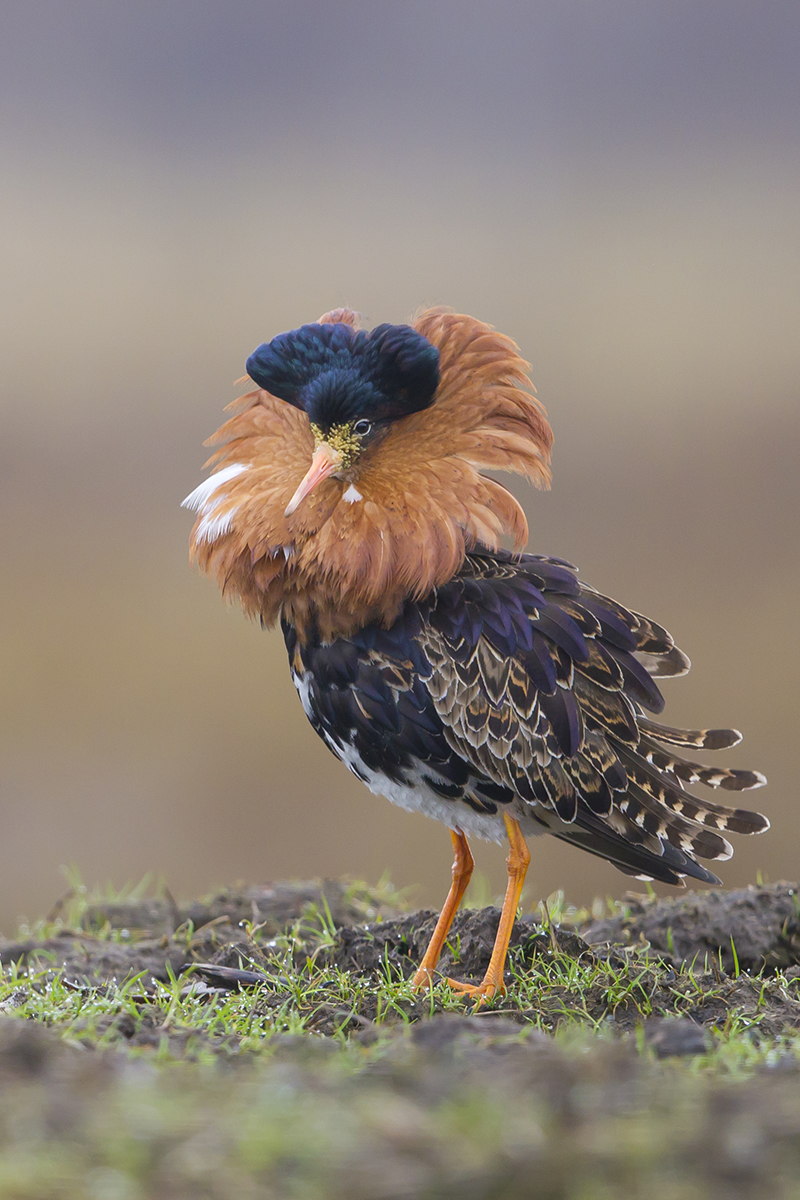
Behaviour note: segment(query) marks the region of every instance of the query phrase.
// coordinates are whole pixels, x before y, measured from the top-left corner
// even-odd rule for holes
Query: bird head
[[[435,309],[422,313],[412,325],[381,325],[369,331],[358,329],[356,314],[341,309],[259,346],[247,360],[247,374],[258,387],[233,404],[239,411],[208,442],[224,444],[209,462],[217,468],[183,503],[200,511],[192,536],[192,557],[250,612],[271,624],[281,612],[297,623],[309,619],[326,637],[345,632],[369,620],[393,620],[406,597],[420,597],[450,579],[475,545],[497,548],[506,535],[520,548],[528,538],[525,517],[513,495],[479,468],[521,472],[540,488],[548,486],[552,434],[514,342],[473,318]]]
[[[247,360],[247,374],[265,391],[306,413],[315,444],[311,466],[288,503],[284,514],[289,517],[321,481],[333,475],[343,478],[358,471],[358,464],[366,450],[375,446],[397,421],[431,406],[439,381],[439,353],[429,340],[407,325],[381,325],[371,331],[357,331],[345,321],[309,324],[260,346]]]

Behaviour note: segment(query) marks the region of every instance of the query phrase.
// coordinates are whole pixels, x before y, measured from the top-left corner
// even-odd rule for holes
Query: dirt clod
[[[646,1022],[644,1028],[646,1041],[659,1058],[705,1054],[709,1047],[709,1039],[706,1031],[693,1020],[683,1018],[671,1019],[656,1019]]]
[[[681,897],[658,900],[640,896],[627,896],[624,903],[626,914],[591,923],[580,931],[589,944],[633,945],[645,941],[665,960],[677,965],[695,962],[701,967],[714,958],[725,973],[784,970],[800,964],[800,887],[796,884],[783,882],[732,891],[691,892]]]

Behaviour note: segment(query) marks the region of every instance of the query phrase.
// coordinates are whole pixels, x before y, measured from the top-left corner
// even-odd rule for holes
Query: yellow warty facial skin
[[[327,435],[316,425],[311,422],[311,428],[315,441],[315,448],[325,441],[333,449],[338,452],[341,458],[341,469],[345,470],[352,466],[361,453],[362,447],[361,438],[353,432],[353,424],[349,423],[332,426]]]

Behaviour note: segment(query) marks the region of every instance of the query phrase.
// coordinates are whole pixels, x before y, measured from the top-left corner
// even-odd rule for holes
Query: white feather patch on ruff
[[[180,506],[200,512],[202,518],[197,527],[196,537],[197,541],[213,541],[229,529],[237,508],[215,516],[215,511],[227,497],[227,493],[218,491],[224,484],[235,478],[247,469],[246,465],[234,463],[211,475],[189,494],[182,502]]]

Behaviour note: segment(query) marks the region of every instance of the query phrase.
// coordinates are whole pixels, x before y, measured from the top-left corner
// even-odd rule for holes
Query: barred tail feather
[[[640,731],[663,743],[689,748],[718,750],[730,748],[738,744],[742,739],[741,733],[734,729],[709,729],[687,730],[663,725],[639,716],[638,723]]]
[[[629,788],[637,787],[664,815],[673,814],[699,828],[750,834],[764,832],[769,826],[769,822],[762,814],[715,804],[684,790],[681,780],[661,770],[648,759],[620,745],[617,752],[630,780]]]
[[[639,750],[649,762],[660,770],[672,774],[683,782],[691,784],[701,782],[712,788],[722,787],[727,790],[738,791],[754,789],[766,785],[766,777],[760,772],[737,769],[711,768],[670,754],[661,747],[651,738],[641,737]]]
[[[670,811],[635,783],[631,782],[626,793],[619,801],[619,809],[637,825],[653,835],[690,854],[709,859],[726,860],[732,856],[733,849],[729,842],[718,833],[711,831],[683,813],[679,814]]]

